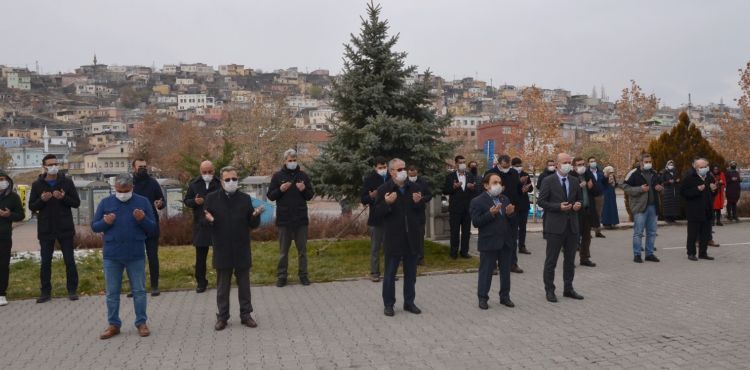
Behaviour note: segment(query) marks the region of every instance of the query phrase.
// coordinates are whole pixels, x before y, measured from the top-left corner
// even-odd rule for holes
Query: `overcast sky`
[[[677,106],[686,102],[690,92],[695,105],[723,101],[730,105],[739,94],[737,70],[750,61],[750,0],[597,0],[500,1],[496,0],[381,0],[382,16],[390,20],[391,32],[402,34],[396,49],[409,52],[408,62],[449,79],[471,76],[490,82],[568,89],[576,93],[590,93],[593,86],[603,86],[613,101],[634,78],[647,93],[655,93],[666,105]],[[11,0],[3,2],[0,26],[0,64],[33,67],[38,60],[43,73],[72,71],[76,66],[90,63],[94,52],[102,64],[139,64],[148,66],[184,62],[202,62],[212,65],[235,63],[266,70],[297,66],[302,71],[323,68],[337,74],[341,68],[342,44],[358,31],[367,1],[361,0],[224,0],[204,1],[184,0]]]

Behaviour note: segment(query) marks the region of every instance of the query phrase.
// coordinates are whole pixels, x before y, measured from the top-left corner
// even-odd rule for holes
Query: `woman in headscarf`
[[[713,196],[714,224],[716,226],[723,226],[723,223],[721,221],[721,212],[724,207],[725,199],[726,177],[724,172],[719,169],[721,168],[717,165],[712,165],[712,173],[715,180],[716,185],[717,189]]]
[[[663,185],[662,196],[662,214],[666,222],[673,224],[680,214],[679,189],[680,177],[676,170],[675,165],[673,160],[669,160],[666,165],[665,169],[661,173],[661,180]]]
[[[602,170],[607,180],[602,190],[603,196],[603,206],[601,218],[601,223],[605,228],[610,229],[614,228],[619,222],[619,217],[618,213],[615,189],[617,185],[616,179],[614,174],[615,170],[612,166],[607,166]]]

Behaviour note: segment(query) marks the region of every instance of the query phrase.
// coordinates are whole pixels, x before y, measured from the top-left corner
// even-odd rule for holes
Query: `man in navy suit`
[[[503,188],[501,177],[494,173],[489,173],[484,178],[482,182],[485,191],[472,200],[470,206],[471,219],[475,227],[479,228],[478,248],[480,255],[480,262],[478,282],[478,289],[479,309],[488,309],[489,292],[491,284],[493,268],[500,265],[500,303],[508,307],[514,307],[514,303],[510,299],[510,266],[513,262],[513,251],[515,244],[511,230],[510,218],[515,217],[515,207],[506,196],[502,194]]]
[[[450,247],[450,254],[451,258],[456,259],[459,253],[459,241],[460,243],[460,254],[462,258],[470,258],[469,253],[469,242],[471,235],[470,231],[471,227],[471,219],[469,213],[469,204],[476,194],[476,180],[473,174],[467,170],[466,161],[463,156],[459,155],[455,157],[456,171],[451,173],[447,176],[443,189],[443,194],[448,195],[449,199]]]
[[[554,282],[555,270],[561,249],[563,251],[564,259],[563,266],[564,296],[576,299],[584,299],[573,289],[576,250],[579,243],[579,218],[578,213],[582,208],[582,190],[577,178],[568,175],[573,168],[571,156],[565,153],[560,153],[557,158],[557,170],[555,174],[547,176],[542,183],[538,203],[545,211],[543,234],[547,242],[543,279],[546,293],[546,297],[549,302],[557,302]]]

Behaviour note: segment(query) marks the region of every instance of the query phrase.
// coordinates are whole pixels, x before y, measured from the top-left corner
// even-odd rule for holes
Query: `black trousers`
[[[2,240],[0,243],[0,296],[6,296],[9,278],[9,266],[11,254],[12,244],[12,240]]]
[[[590,247],[592,239],[591,235],[591,231],[593,226],[592,221],[592,216],[586,211],[582,210],[579,212],[580,242],[580,246],[579,257],[581,262],[590,260],[591,255],[590,252]]]
[[[56,239],[60,244],[64,262],[66,267],[66,285],[68,293],[76,293],[78,285],[78,275],[74,255],[74,246],[73,237],[68,238]],[[40,240],[41,268],[40,272],[41,288],[41,296],[50,296],[52,291],[51,276],[52,255],[54,251],[55,239],[50,240]]]
[[[398,269],[399,263],[403,262],[403,268],[404,278],[403,287],[404,305],[413,305],[415,298],[415,289],[417,265],[417,255],[407,254],[405,255],[386,255],[384,259],[385,265],[385,269],[382,288],[382,298],[386,307],[394,305],[396,301],[395,290],[395,282],[396,274]]]
[[[469,242],[471,235],[471,218],[468,209],[462,211],[450,212],[449,216],[450,232],[451,236],[450,241],[450,252],[451,256],[456,256],[459,252],[459,241],[460,243],[460,255],[468,255],[469,249]]]
[[[696,241],[699,245],[699,254],[703,256],[707,254],[707,248],[708,242],[711,238],[711,221],[701,221],[703,222],[688,221],[687,230],[687,240],[686,247],[688,256],[696,256]]]
[[[728,201],[726,206],[727,210],[727,218],[730,219],[737,219],[737,202],[734,202]]]
[[[145,242],[150,278],[151,290],[158,289],[159,285],[159,267],[158,250],[159,236],[147,238]]]
[[[238,294],[240,309],[240,316],[241,320],[248,319],[253,311],[251,302],[250,283],[250,267],[239,269],[217,269],[217,308],[218,306],[217,320],[227,321],[230,317],[230,295],[232,274],[234,274],[238,288]]]
[[[207,258],[209,250],[209,246],[196,246],[195,274],[195,278],[197,283],[199,287],[205,287],[208,285],[208,281],[206,277],[207,265]]]
[[[421,227],[419,231],[420,239],[420,241],[418,247],[418,251],[417,260],[418,262],[423,260],[424,258],[424,247],[426,228],[425,223],[420,223]]]
[[[518,224],[518,249],[527,247],[525,243],[526,241],[526,235],[528,219],[528,210],[522,211],[517,214]]]
[[[500,289],[499,294],[501,300],[508,299],[510,291],[510,273],[512,253],[512,247],[505,245],[500,250],[484,251],[480,251],[480,258],[478,280],[478,291],[477,293],[479,300],[488,300],[491,286],[492,274],[495,267],[499,265],[499,271]]]
[[[563,234],[546,234],[545,237],[547,242],[546,249],[546,254],[543,277],[546,292],[555,292],[555,287],[554,282],[555,270],[561,250],[563,251],[563,271],[564,291],[573,290],[573,283],[575,268],[575,258],[579,235],[570,231]]]

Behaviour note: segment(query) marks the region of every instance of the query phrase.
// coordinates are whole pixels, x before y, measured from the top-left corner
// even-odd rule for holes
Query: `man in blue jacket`
[[[515,207],[511,202],[509,198],[502,194],[503,188],[501,177],[495,173],[488,173],[483,180],[483,186],[485,191],[472,200],[470,206],[470,212],[473,225],[479,229],[478,248],[480,255],[480,262],[478,282],[478,289],[479,309],[488,309],[489,293],[494,267],[500,265],[500,303],[508,307],[514,307],[514,303],[510,299],[510,269],[513,262],[513,253],[515,246],[514,234],[511,229],[511,218],[515,217]]]
[[[157,233],[154,212],[148,199],[133,193],[133,178],[128,174],[121,174],[116,177],[115,186],[116,193],[102,200],[98,206],[91,225],[93,232],[104,233],[103,262],[106,290],[106,298],[109,327],[100,335],[100,339],[108,339],[120,333],[121,321],[119,315],[119,307],[123,270],[126,270],[133,297],[136,318],[135,322],[139,335],[145,337],[151,334],[146,324],[147,318],[146,314],[147,302],[145,286],[145,240]]]

